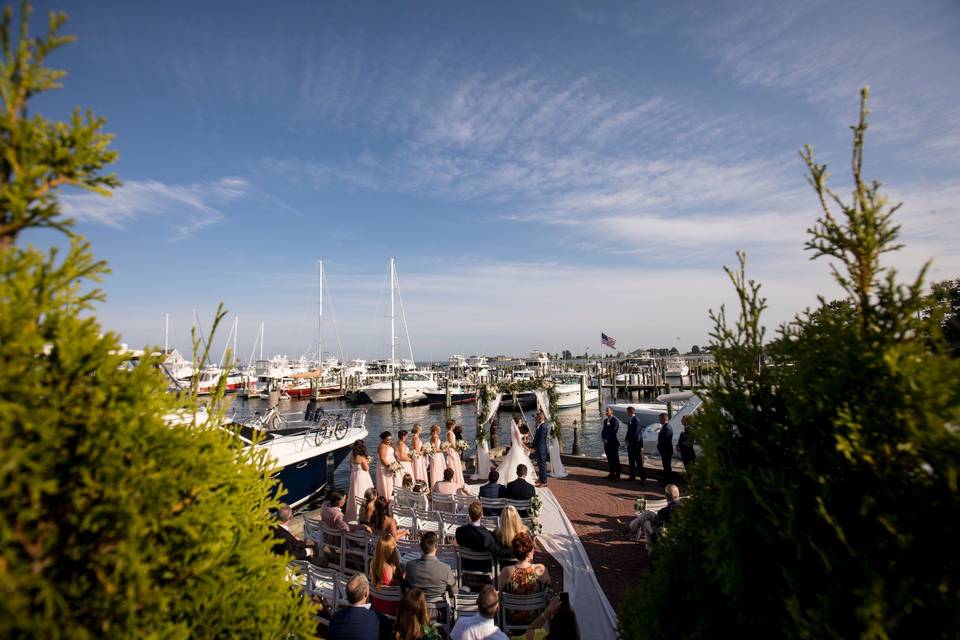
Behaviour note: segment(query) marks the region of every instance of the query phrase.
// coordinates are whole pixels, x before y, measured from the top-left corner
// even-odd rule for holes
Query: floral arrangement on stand
[[[542,501],[538,496],[534,495],[530,501],[529,515],[531,520],[533,533],[538,534],[542,532],[542,524],[540,523],[539,514],[542,508]]]
[[[478,445],[487,438],[486,424],[492,416],[488,415],[491,397],[493,393],[502,393],[515,394],[521,392],[543,389],[547,391],[550,402],[549,418],[551,425],[551,435],[559,440],[563,439],[560,425],[559,412],[557,407],[558,399],[554,383],[543,378],[537,378],[532,380],[516,381],[503,381],[495,384],[478,386],[478,399],[479,404],[477,415],[476,441]]]

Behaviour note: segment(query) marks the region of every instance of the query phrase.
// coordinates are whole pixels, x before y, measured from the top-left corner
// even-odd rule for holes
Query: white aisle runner
[[[562,566],[564,587],[569,594],[572,607],[576,613],[582,637],[603,640],[616,640],[617,616],[598,583],[590,561],[575,530],[553,494],[548,488],[538,488],[537,493],[543,503],[539,516],[543,531],[536,537],[547,552]]]

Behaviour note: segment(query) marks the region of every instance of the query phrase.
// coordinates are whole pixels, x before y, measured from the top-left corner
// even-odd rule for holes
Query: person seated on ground
[[[409,533],[407,529],[399,529],[394,518],[390,514],[389,504],[384,496],[378,496],[374,502],[374,513],[371,518],[370,527],[373,533],[378,534],[389,533],[395,539],[406,537]]]
[[[453,468],[447,467],[444,471],[443,476],[443,480],[436,482],[432,490],[433,494],[440,495],[457,495],[455,494],[469,495],[464,491],[462,491],[458,485],[453,481],[455,474]]]
[[[377,613],[371,610],[368,602],[369,592],[369,584],[367,578],[362,574],[356,574],[347,582],[346,593],[350,606],[340,605],[331,618],[329,628],[329,637],[339,640],[375,640],[380,637],[380,618]]]
[[[420,541],[421,557],[406,564],[403,579],[401,584],[404,591],[416,588],[423,590],[428,602],[437,602],[442,600],[445,593],[453,597],[456,580],[451,567],[437,558],[438,535],[434,532],[428,531],[421,536]]]
[[[627,524],[618,518],[617,522],[623,532],[636,534],[638,539],[642,533],[648,547],[655,543],[662,531],[664,526],[669,522],[672,511],[680,504],[679,488],[674,484],[670,484],[665,487],[665,496],[668,504],[657,512],[649,511],[643,511]]]
[[[326,502],[321,509],[321,520],[324,525],[333,529],[347,532],[351,532],[359,530],[370,530],[363,525],[357,524],[352,525],[347,522],[342,511],[345,501],[345,497],[342,491],[335,489],[330,493]]]
[[[292,517],[292,509],[283,503],[276,513],[278,524],[273,527],[272,534],[276,541],[272,549],[275,554],[280,555],[288,554],[297,560],[309,560],[314,564],[325,566],[326,562],[318,552],[316,542],[312,540],[301,540],[292,533],[289,528]]]
[[[524,635],[525,640],[580,640],[580,631],[575,612],[570,607],[568,598],[564,597],[564,594],[558,594],[551,599],[543,613],[531,622]],[[544,633],[542,627],[548,623],[550,628],[549,633]]]
[[[402,570],[400,564],[400,558],[396,540],[391,534],[385,533],[379,538],[370,567],[369,581],[379,591],[385,587],[399,586],[402,578]],[[392,601],[385,601],[373,595],[371,599],[373,610],[386,615],[395,616],[397,612],[397,603]]]
[[[518,534],[524,532],[529,533],[528,528],[524,524],[516,508],[511,505],[504,508],[501,513],[498,522],[494,535],[499,544],[508,549],[510,549],[515,538]]]
[[[499,609],[499,594],[493,586],[487,585],[481,589],[477,599],[478,613],[472,616],[461,616],[451,631],[451,640],[509,640],[508,636],[501,631],[496,625],[496,615]]]
[[[406,592],[400,602],[392,632],[390,636],[391,640],[439,640],[440,636],[438,631],[430,621],[425,593],[420,589],[415,588]]]
[[[499,473],[495,470],[491,470],[488,475],[488,483],[479,487],[478,492],[479,497],[496,499],[504,497],[505,488],[503,484],[499,484]]]
[[[369,526],[374,512],[374,502],[378,496],[375,488],[371,487],[364,492],[363,499],[363,504],[359,510],[358,519],[359,523]]]
[[[470,520],[470,524],[462,525],[456,529],[455,536],[457,543],[462,548],[477,552],[488,552],[495,558],[508,558],[512,556],[510,549],[502,545],[497,541],[492,533],[482,526],[483,509],[479,502],[472,502],[467,509]],[[463,560],[463,568],[472,571],[481,571],[490,568],[490,562],[467,560]]]

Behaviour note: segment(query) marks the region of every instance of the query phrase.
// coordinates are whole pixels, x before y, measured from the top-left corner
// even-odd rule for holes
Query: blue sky
[[[115,168],[125,185],[111,198],[67,193],[64,205],[113,269],[99,317],[133,346],[162,341],[163,313],[170,312],[174,345],[185,347],[193,307],[208,319],[220,299],[241,320],[240,352],[246,359],[259,321],[266,322],[266,352],[298,355],[316,344],[316,260],[324,259],[346,357],[377,357],[387,353],[385,285],[388,258],[395,255],[416,358],[445,359],[451,352],[524,353],[532,349],[594,351],[603,330],[625,347],[705,344],[710,326],[706,311],[733,300],[721,266],[735,263],[735,250],[746,249],[750,274],[763,282],[770,304],[768,323],[774,327],[823,295],[836,296],[824,263],[809,263],[801,246],[818,212],[797,152],[807,142],[832,168],[837,189],[848,189],[849,144],[861,84],[873,87],[865,173],[884,182],[891,198],[906,202],[899,216],[907,248],[890,259],[907,276],[931,258],[935,280],[960,275],[960,6],[956,2],[452,3],[63,2],[38,4],[36,12],[64,9],[79,40],[52,60],[70,73],[62,90],[39,98],[34,110],[59,117],[78,104],[106,117],[121,158]],[[325,321],[326,348],[337,351],[329,312]]]

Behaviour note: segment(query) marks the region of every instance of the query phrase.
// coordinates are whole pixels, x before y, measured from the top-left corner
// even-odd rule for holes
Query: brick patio
[[[612,483],[605,479],[605,472],[586,468],[566,466],[568,477],[564,479],[549,478],[548,486],[553,492],[573,525],[590,559],[599,583],[614,608],[618,608],[625,589],[636,583],[649,568],[650,562],[643,546],[621,533],[616,523],[617,517],[627,519],[634,516],[634,501],[641,493],[649,499],[658,500],[663,498],[663,487],[655,480],[648,480],[646,485],[625,480],[619,483]]]

